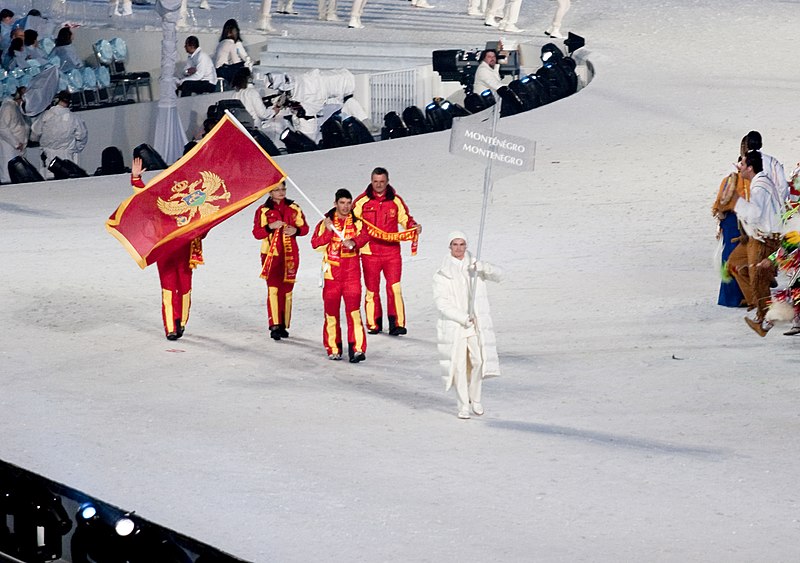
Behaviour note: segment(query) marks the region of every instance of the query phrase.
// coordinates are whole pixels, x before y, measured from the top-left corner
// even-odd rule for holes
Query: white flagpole
[[[483,196],[478,241],[475,256],[476,264],[480,259],[485,226],[485,222],[488,205],[489,195],[492,185],[492,177],[493,159],[488,157],[484,177]],[[477,275],[477,268],[470,273],[470,294],[469,311],[470,315],[474,315],[475,294]],[[495,92],[493,92],[495,99],[491,131],[491,136],[495,137],[499,118],[501,101]]]
[[[300,188],[290,177],[286,176],[285,180],[289,182],[311,206],[323,220],[327,217]],[[226,109],[225,113],[231,120],[244,134],[248,136],[253,143],[258,144],[251,134],[247,130],[236,118],[230,111]],[[333,226],[332,229],[339,237],[343,241],[345,240],[343,232],[340,231]]]

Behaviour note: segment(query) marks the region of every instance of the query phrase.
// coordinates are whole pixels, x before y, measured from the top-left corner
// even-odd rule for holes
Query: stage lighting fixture
[[[523,105],[523,111],[527,111],[541,105],[538,97],[533,90],[529,89],[529,84],[531,80],[530,76],[524,76],[523,78],[509,82],[508,88],[514,92],[520,99]]]
[[[248,129],[248,131],[265,152],[270,156],[274,157],[282,155],[280,151],[271,139],[261,131],[257,129]]]
[[[88,177],[88,173],[72,161],[67,159],[62,159],[58,157],[54,157],[47,166],[48,170],[53,173],[56,180],[62,180],[66,179]]]
[[[0,528],[0,552],[6,553],[27,562],[36,563],[60,560],[62,553],[62,537],[72,529],[72,524],[59,497],[53,494],[43,483],[22,478],[15,483],[14,493],[5,492],[0,494],[0,517],[3,524]]]
[[[496,99],[493,92],[489,88],[479,93],[485,107],[488,108],[494,106],[496,102]]]
[[[503,86],[498,89],[498,94],[501,100],[500,116],[504,117],[517,114],[526,110],[523,102],[513,90],[506,86]]]
[[[419,107],[415,106],[408,106],[402,113],[402,118],[409,131],[410,135],[416,135],[430,132],[430,130],[424,115]]]
[[[430,128],[433,131],[441,131],[452,128],[453,120],[451,115],[436,102],[434,101],[425,106],[425,110],[426,118]]]
[[[374,142],[374,138],[365,124],[354,116],[349,116],[342,122],[345,135],[348,140],[349,144],[354,145]]]
[[[461,105],[445,100],[440,103],[440,107],[446,111],[454,118],[459,117],[464,117],[472,114]]]
[[[570,56],[576,51],[584,46],[585,46],[585,39],[571,32],[568,32],[568,36],[564,43],[567,48],[568,52]]]
[[[317,145],[307,136],[299,132],[287,128],[280,134],[280,139],[284,144],[288,153],[292,154],[296,153],[313,151],[318,149]]]
[[[168,168],[168,166],[159,153],[148,144],[143,143],[134,148],[133,153],[133,158],[141,158],[143,167],[150,171],[157,170],[162,170]]]
[[[116,521],[114,527],[116,533],[121,537],[128,537],[135,533],[134,532],[138,531],[136,524],[127,516],[123,516]]]
[[[384,117],[384,127],[382,128],[381,135],[382,140],[392,139],[405,137],[409,135],[408,129],[400,116],[394,111],[387,113]]]
[[[38,170],[27,160],[21,156],[16,156],[8,162],[8,170],[11,183],[19,183],[42,182],[44,179]]]
[[[345,146],[349,143],[346,138],[341,119],[340,112],[329,117],[320,127],[320,131],[322,138],[320,148],[325,149],[336,148]]]

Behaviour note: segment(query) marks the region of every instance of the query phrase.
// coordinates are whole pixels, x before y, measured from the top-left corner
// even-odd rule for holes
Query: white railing
[[[382,72],[371,74],[369,79],[370,101],[370,117],[374,126],[380,127],[383,122],[384,115],[391,111],[396,111],[399,115],[406,107],[417,104],[417,68]]]

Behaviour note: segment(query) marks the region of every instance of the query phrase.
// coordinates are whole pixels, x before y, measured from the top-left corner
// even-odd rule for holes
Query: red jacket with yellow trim
[[[388,185],[386,191],[380,195],[375,194],[370,184],[363,193],[354,200],[353,211],[357,216],[381,230],[390,233],[399,232],[398,225],[405,229],[413,228],[417,223],[410,214],[407,205],[392,186]],[[371,238],[368,244],[361,250],[361,254],[383,255],[400,254],[400,243],[380,240]]]
[[[262,240],[261,253],[266,254],[270,247],[273,237],[277,235],[277,231],[269,228],[269,224],[279,220],[298,229],[297,233],[292,236],[292,243],[293,253],[297,256],[298,250],[295,237],[308,235],[309,227],[301,208],[293,200],[287,199],[277,203],[270,196],[264,204],[257,209],[254,217],[253,236],[257,239]],[[282,244],[275,244],[274,256],[284,254],[284,248]]]
[[[348,280],[358,278],[360,284],[360,277],[361,273],[359,257],[359,251],[369,242],[370,238],[361,221],[352,212],[347,218],[342,219],[336,215],[334,208],[325,215],[332,220],[336,229],[344,234],[345,240],[352,239],[356,245],[354,249],[347,249],[337,234],[326,228],[324,220],[319,222],[315,228],[311,241],[312,247],[316,249],[322,248],[325,254],[323,261],[325,265],[325,272],[324,276],[326,280]]]

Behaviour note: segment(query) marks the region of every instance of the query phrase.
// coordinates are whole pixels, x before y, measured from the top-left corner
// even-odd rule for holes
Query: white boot
[[[132,7],[132,1],[130,0],[123,0],[121,14],[119,15],[125,16],[129,16],[133,14]]]
[[[109,2],[109,14],[108,12],[109,17],[117,16],[121,15],[120,11],[119,10],[119,0],[113,0]]]
[[[352,17],[348,25],[349,28],[353,28],[360,29],[364,27],[361,23],[360,18],[356,17]]]
[[[211,8],[210,7],[208,0],[201,0],[200,4],[199,5],[199,9],[207,10]]]
[[[261,17],[261,18],[257,26],[258,29],[268,32],[272,32],[276,30],[271,26],[271,18],[268,14]]]

